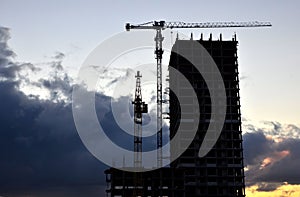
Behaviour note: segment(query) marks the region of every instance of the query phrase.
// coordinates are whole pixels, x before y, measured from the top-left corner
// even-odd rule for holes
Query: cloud
[[[3,78],[11,78],[15,77],[16,66],[11,62],[11,58],[15,55],[13,51],[9,48],[7,42],[10,38],[9,29],[0,26],[0,77]]]
[[[0,116],[1,128],[0,151],[1,158],[0,169],[0,184],[2,187],[21,186],[26,183],[30,185],[41,184],[68,184],[103,183],[101,175],[105,166],[95,159],[85,148],[82,144],[79,138],[74,125],[70,103],[66,106],[64,102],[54,103],[50,100],[44,101],[37,99],[30,99],[25,95],[16,89],[13,82],[2,82],[0,85],[1,96],[0,109],[1,111]]]
[[[1,27],[0,25],[0,57],[5,59],[5,58],[9,57],[14,56],[14,52],[8,48],[7,42],[10,38],[9,28]]]
[[[27,196],[34,195],[38,192],[43,192],[36,188],[61,187],[77,188],[88,185],[104,185],[105,180],[103,170],[107,167],[92,156],[83,145],[78,135],[73,121],[70,96],[72,89],[75,85],[73,80],[64,69],[63,64],[64,54],[60,52],[56,53],[48,64],[46,77],[38,76],[35,80],[32,76],[35,72],[40,75],[42,69],[31,63],[18,63],[13,61],[15,54],[9,47],[7,43],[10,37],[9,29],[0,27],[0,120],[1,124],[0,131],[0,154],[1,158],[0,167],[0,195],[11,196],[22,196],[24,191]],[[300,129],[296,125],[290,124],[286,125],[275,122],[266,122],[262,128],[251,124],[246,124],[244,130],[250,131],[244,134],[244,146],[245,166],[247,166],[246,179],[248,186],[256,185],[258,191],[274,191],[285,182],[292,184],[300,184],[300,173],[298,169],[300,165]],[[115,122],[109,104],[116,101],[126,103],[132,98],[122,96],[117,101],[99,91],[95,98],[98,117],[109,136],[115,143],[128,149],[133,149],[132,137],[123,131]],[[151,150],[155,142],[155,136],[151,136],[144,141],[145,150]],[[112,78],[99,86],[109,90],[116,82]],[[135,74],[130,70],[121,70],[126,73],[125,81]],[[103,73],[106,78],[112,74],[116,76],[116,69]],[[53,196],[62,196],[67,189],[62,189]],[[46,91],[46,96],[42,98],[39,93]],[[33,88],[38,88],[36,95]],[[47,193],[49,189],[42,189]],[[16,194],[15,190],[22,191]],[[88,192],[83,189],[79,191]]]
[[[65,54],[61,52],[57,51],[54,56],[55,59],[62,60],[65,56]]]
[[[0,120],[1,124],[0,131],[0,155],[1,159],[0,166],[0,195],[11,196],[24,196],[24,194],[15,191],[24,191],[27,196],[33,195],[36,188],[40,188],[56,186],[63,187],[67,186],[75,189],[75,184],[79,191],[81,186],[96,185],[104,185],[104,176],[103,171],[107,167],[91,155],[86,149],[82,143],[76,131],[73,119],[72,112],[71,103],[65,100],[59,99],[56,93],[60,93],[70,99],[72,87],[73,87],[72,80],[63,69],[61,62],[64,55],[62,53],[56,54],[55,59],[52,63],[53,73],[45,79],[37,80],[34,84],[25,73],[26,69],[29,72],[39,71],[35,65],[28,63],[17,63],[13,61],[14,52],[8,47],[7,42],[9,38],[9,29],[0,27],[0,109]],[[50,91],[51,97],[45,99],[41,99],[37,96],[25,94],[21,89],[22,84],[41,87]],[[102,109],[103,103],[99,100],[110,100],[106,96],[98,94],[97,99],[98,109]],[[76,196],[85,196],[77,194]]]
[[[244,151],[246,171],[245,173],[247,185],[249,186],[257,184],[260,191],[274,190],[278,187],[286,182],[293,184],[300,184],[300,172],[297,167],[300,166],[300,140],[298,137],[299,128],[295,125],[286,125],[275,122],[265,122],[265,124],[261,129],[250,124],[246,128],[250,128],[250,132],[248,132],[243,135],[244,141]]]
[[[10,37],[8,28],[0,28],[0,106],[0,155],[1,159],[0,166],[0,195],[9,196],[51,196],[87,196],[101,196],[102,192],[96,195],[95,190],[88,187],[97,185],[101,186],[105,185],[104,169],[109,168],[92,156],[84,146],[77,133],[72,115],[71,94],[74,86],[78,86],[64,69],[63,62],[64,54],[60,52],[56,53],[50,62],[43,63],[43,68],[31,63],[18,63],[13,61],[14,52],[9,47],[7,43]],[[122,130],[116,123],[112,114],[110,103],[115,102],[128,103],[132,98],[122,96],[116,99],[97,91],[95,95],[95,104],[98,118],[110,138],[117,144],[127,149],[133,149],[133,137]],[[143,145],[144,150],[154,150],[156,135],[145,138]],[[130,70],[125,70],[126,76],[121,80],[126,80],[135,74]],[[111,87],[117,81],[108,81],[105,87]],[[116,75],[117,70],[111,70]],[[133,127],[133,121],[128,123]],[[44,70],[48,71],[45,76]]]
[[[260,191],[273,191],[277,189],[277,188],[283,184],[279,183],[271,183],[261,182],[257,184],[258,186],[259,187],[255,190]]]
[[[44,187],[24,188],[15,191],[9,192],[5,192],[1,195],[3,196],[16,197],[67,197],[71,196],[74,197],[85,197],[87,196],[92,197],[101,196],[105,196],[105,186],[99,185],[85,185],[83,186],[68,186],[60,187],[62,186]]]
[[[243,145],[245,148],[244,152],[245,160],[245,164],[247,165],[251,165],[256,164],[263,158],[261,158],[264,154],[265,153],[269,153],[271,150],[272,149],[270,145],[271,142],[268,140],[262,131],[258,130],[257,132],[253,133],[247,133],[243,135],[244,142]]]
[[[260,183],[246,188],[246,196],[249,197],[266,196],[279,197],[277,196],[284,197],[299,197],[300,195],[300,185],[296,185],[285,183],[279,185],[276,183]]]
[[[280,138],[287,138],[300,139],[300,129],[297,125],[291,124],[282,124],[278,122],[274,121],[262,121],[261,123],[257,123],[254,125],[250,123],[251,124],[247,124],[252,121],[248,121],[246,120],[243,122],[244,130],[251,132],[261,131],[267,136],[272,136],[273,139],[276,140],[276,138],[280,140]]]

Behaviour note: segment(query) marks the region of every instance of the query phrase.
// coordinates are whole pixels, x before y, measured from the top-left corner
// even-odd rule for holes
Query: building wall
[[[176,96],[184,98],[182,104],[190,104],[194,102],[199,102],[199,109],[193,109],[187,112],[181,112],[177,98],[171,90],[170,95],[170,138],[174,136],[178,128],[182,113],[187,113],[184,115],[189,115],[192,120],[193,113],[200,112],[200,117],[198,129],[195,138],[187,150],[177,159],[170,166],[175,169],[184,169],[185,173],[184,180],[184,186],[185,196],[245,196],[244,185],[243,155],[241,121],[237,55],[237,45],[238,43],[234,37],[231,41],[214,41],[210,39],[205,41],[201,40],[177,40],[172,48],[180,48],[188,52],[192,58],[205,60],[206,59],[197,47],[199,42],[205,48],[215,61],[223,78],[226,91],[227,105],[225,122],[220,136],[217,142],[211,151],[203,158],[198,158],[198,152],[209,124],[211,115],[211,104],[210,95],[206,83],[201,75],[190,62],[176,53],[172,52],[169,65],[182,73],[187,78],[194,88],[198,98],[198,101],[189,100],[189,94],[187,90],[180,86],[180,82],[172,72],[169,73],[170,89],[180,93]],[[180,124],[189,124],[187,121]],[[186,140],[183,135],[182,142]],[[180,147],[180,143],[176,145]]]

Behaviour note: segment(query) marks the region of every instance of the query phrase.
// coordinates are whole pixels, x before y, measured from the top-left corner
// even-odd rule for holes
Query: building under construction
[[[185,196],[184,185],[184,169],[179,169],[175,170],[169,167],[165,167],[151,171],[143,172],[129,172],[125,169],[123,170],[112,168],[105,170],[107,186],[108,187],[106,191],[109,196],[125,196],[123,197],[142,196]]]
[[[174,68],[184,75],[189,81],[193,87],[197,95],[199,105],[199,109],[191,109],[191,111],[182,112],[179,105],[178,97],[183,97],[187,104],[194,101],[189,101],[189,92],[182,88],[172,73],[169,74],[170,90],[177,90],[183,94],[175,95],[170,91],[170,139],[176,134],[182,113],[187,113],[192,117],[196,110],[200,115],[199,123],[196,135],[188,149],[168,167],[163,168],[153,171],[143,172],[139,178],[140,182],[138,186],[140,190],[139,196],[193,196],[232,197],[237,196],[241,197],[245,196],[245,192],[242,139],[241,122],[238,69],[237,54],[237,47],[238,43],[235,36],[229,40],[223,41],[221,35],[218,40],[213,40],[211,35],[208,40],[203,40],[202,37],[198,40],[179,40],[178,38],[172,48],[184,48],[184,50],[190,51],[192,58],[201,58],[202,53],[198,53],[196,45],[200,43],[212,57],[216,64],[223,78],[226,92],[227,103],[226,116],[222,132],[215,145],[205,157],[199,158],[198,152],[203,140],[210,122],[211,114],[211,101],[209,91],[206,83],[202,76],[192,64],[183,57],[175,53],[171,54],[169,66]],[[106,171],[108,187],[107,192],[109,196],[134,196],[134,191],[135,185],[134,180],[136,176],[134,172],[126,172],[112,168]],[[188,121],[180,124],[190,124]],[[186,140],[183,136],[182,141]]]
[[[208,153],[205,157],[199,158],[198,155],[199,149],[206,134],[210,122],[215,120],[211,120],[211,115],[212,104],[209,91],[207,85],[203,77],[191,63],[181,56],[175,53],[171,54],[170,65],[182,73],[189,81],[197,94],[200,111],[200,117],[198,129],[195,137],[189,148],[170,166],[175,169],[184,169],[185,173],[184,178],[184,186],[185,196],[245,196],[243,156],[241,122],[238,69],[237,54],[237,43],[235,35],[232,40],[226,41],[222,41],[221,34],[219,40],[213,41],[211,34],[209,40],[205,40],[201,39],[196,41],[192,40],[177,40],[172,48],[180,48],[188,51],[192,59],[200,59],[205,61],[206,56],[202,53],[197,53],[197,41],[203,46],[212,57],[218,68],[222,76],[225,86],[227,102],[226,116],[222,132],[216,144]],[[176,96],[171,91],[170,98],[170,137],[174,136],[180,121],[181,114],[185,113],[193,117],[194,110],[181,112]],[[184,93],[188,90],[181,87],[177,79],[170,72],[170,90],[178,88],[183,94],[176,95],[183,98],[180,104],[192,104],[194,101],[189,101],[189,94]],[[189,120],[186,122],[181,122],[181,124],[191,124]],[[218,91],[219,86],[214,89],[210,91]],[[208,68],[205,72],[211,72]],[[183,135],[181,141],[185,140]]]

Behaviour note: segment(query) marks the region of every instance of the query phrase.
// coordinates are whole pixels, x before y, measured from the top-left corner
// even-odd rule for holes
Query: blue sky
[[[273,28],[261,28],[186,30],[177,30],[188,35],[193,31],[196,40],[202,31],[206,39],[211,32],[216,40],[221,32],[224,40],[231,39],[235,32],[239,43],[238,52],[239,62],[242,115],[248,121],[244,121],[245,159],[249,177],[248,182],[254,185],[260,182],[277,182],[274,191],[282,182],[290,182],[300,185],[300,179],[294,176],[300,164],[299,148],[300,144],[300,93],[299,89],[300,79],[298,75],[300,71],[299,49],[300,41],[299,9],[300,5],[299,1],[172,1],[83,1],[59,0],[47,1],[29,0],[25,1],[9,0],[0,0],[0,77],[8,78],[7,82],[0,80],[0,123],[0,154],[4,160],[0,165],[0,195],[21,196],[26,194],[33,196],[54,196],[73,196],[74,185],[91,186],[91,189],[83,188],[85,194],[90,190],[92,196],[101,190],[103,192],[104,178],[102,173],[105,166],[95,159],[84,147],[77,135],[71,113],[69,102],[73,78],[86,58],[101,42],[122,31],[126,22],[139,23],[156,20],[195,22],[226,21],[271,21]],[[48,100],[24,95],[18,88],[28,89],[32,90],[34,86],[36,94],[47,92],[49,96]],[[110,99],[107,95],[99,94],[96,101],[100,110],[109,110],[104,106]],[[103,119],[107,126],[118,130],[110,121],[111,116],[109,112]],[[56,193],[49,193],[48,185],[54,184]],[[36,189],[37,182],[44,185]],[[10,29],[9,33],[1,27],[6,27]],[[63,95],[68,101],[60,100]],[[262,189],[261,185],[257,184],[258,189]],[[11,39],[5,40],[9,34]],[[20,192],[16,193],[16,186]],[[72,187],[66,190],[65,186]],[[14,58],[10,53],[15,53]],[[38,72],[40,68],[44,72]]]
[[[69,0],[61,1],[41,1],[31,0],[27,1],[1,0],[0,25],[11,28],[12,38],[9,45],[14,49],[18,61],[43,62],[55,52],[60,51],[66,54],[65,65],[71,72],[76,72],[80,65],[86,57],[100,42],[114,34],[123,31],[125,22],[139,23],[156,20],[196,22],[215,21],[270,21],[274,26],[270,29],[244,29],[192,30],[195,34],[195,39],[202,31],[207,36],[212,31],[216,38],[222,31],[224,39],[230,39],[233,33],[236,32],[239,40],[239,60],[241,77],[246,79],[241,81],[242,111],[244,116],[257,121],[270,119],[286,123],[297,123],[300,111],[300,95],[298,85],[300,81],[296,74],[300,72],[298,55],[300,40],[299,36],[300,31],[298,21],[300,17],[298,1],[262,1],[241,2],[237,1],[142,1],[73,1]],[[181,32],[189,34],[190,30]]]

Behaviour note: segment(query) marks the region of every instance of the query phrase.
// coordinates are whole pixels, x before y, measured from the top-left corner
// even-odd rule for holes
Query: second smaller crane
[[[141,168],[142,166],[142,114],[148,112],[148,105],[144,102],[142,101],[141,84],[141,77],[140,71],[137,71],[136,80],[136,86],[134,102],[133,100],[132,103],[134,106],[134,167],[137,168]]]

